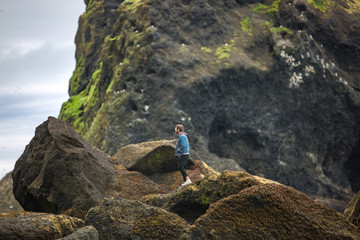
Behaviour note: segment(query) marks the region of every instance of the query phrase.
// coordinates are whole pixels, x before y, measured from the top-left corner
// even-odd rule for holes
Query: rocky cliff
[[[12,173],[8,173],[4,178],[0,180],[0,212],[5,212],[17,210],[22,210],[22,208],[15,198],[13,192],[13,184]]]
[[[168,0],[86,0],[87,10],[80,18],[76,41],[76,56],[77,64],[70,82],[69,90],[70,98],[62,107],[59,117],[69,123],[92,144],[113,156],[120,147],[128,144],[171,137],[175,122],[184,124],[193,147],[208,164],[220,170],[244,168],[247,172],[273,179],[309,194],[342,199],[360,190],[359,164],[360,150],[360,7],[359,0],[264,0],[254,1],[228,0],[224,1],[208,0]]]

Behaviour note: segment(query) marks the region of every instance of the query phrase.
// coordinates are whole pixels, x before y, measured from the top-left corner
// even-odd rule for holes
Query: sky
[[[7,173],[13,170],[15,163],[23,152],[26,146],[34,136],[36,127],[47,120],[48,116],[58,117],[62,103],[69,99],[68,90],[69,80],[75,67],[75,45],[74,41],[78,25],[79,16],[85,11],[85,5],[83,0],[0,0],[0,179]]]

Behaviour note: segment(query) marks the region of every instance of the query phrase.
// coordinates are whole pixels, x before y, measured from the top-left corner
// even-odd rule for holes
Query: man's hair
[[[176,129],[177,129],[181,132],[185,131],[184,130],[184,126],[180,124],[178,124],[176,125]]]

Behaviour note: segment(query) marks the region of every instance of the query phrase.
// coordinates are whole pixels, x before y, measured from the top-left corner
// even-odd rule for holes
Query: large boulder
[[[114,162],[123,166],[130,171],[136,171],[147,176],[156,183],[159,184],[169,190],[173,190],[179,187],[183,181],[182,176],[178,170],[178,160],[175,156],[176,141],[172,140],[159,140],[157,141],[152,141],[135,144],[130,144],[123,147],[112,157]],[[215,175],[219,173],[200,160],[198,155],[192,148],[190,151],[190,159],[187,172],[192,181],[200,180],[206,176]]]
[[[49,116],[48,120],[36,128],[35,136],[27,146],[24,152],[16,163],[13,173],[13,177],[14,195],[26,211],[31,211],[57,213],[66,213],[73,216],[84,217],[88,209],[94,206],[103,199],[107,187],[114,178],[115,172],[111,158],[101,151],[88,144],[71,126],[64,122]]]
[[[13,192],[13,185],[12,174],[11,172],[7,174],[0,180],[0,212],[4,212],[13,211],[23,210],[20,204],[19,203],[15,198]]]
[[[134,200],[127,200],[119,198],[105,198],[99,205],[89,210],[85,220],[86,225],[92,225],[97,229],[101,240],[120,239],[179,239],[182,234],[188,229],[189,225],[180,217],[174,213],[170,213],[162,209],[150,206]]]
[[[42,213],[18,212],[12,212],[10,213],[0,213],[0,239],[5,240],[27,240],[50,239],[54,239],[63,237],[72,233],[78,229],[84,226],[84,222],[82,220],[63,215],[58,215]]]
[[[255,185],[259,185],[269,183],[280,184],[273,181],[248,174],[244,172],[225,171],[220,174],[208,176],[203,180],[167,194],[155,195],[149,195],[142,198],[141,201],[147,204],[165,209],[168,211],[176,213],[185,219],[187,222],[192,223],[199,217],[205,213],[211,204],[231,195],[236,194],[245,189]]]
[[[348,220],[359,227],[360,227],[360,191],[359,191],[356,196],[352,199],[346,207],[344,213]]]
[[[190,228],[184,239],[294,239],[321,239],[325,240],[346,239],[351,239],[355,240],[360,239],[360,231],[341,214],[334,210],[325,207],[315,202],[304,194],[298,191],[293,188],[278,184],[263,184],[249,187],[238,193],[223,199],[211,205],[207,212],[198,219]]]
[[[113,156],[114,161],[122,165],[129,170],[133,171],[137,171],[149,176],[156,173],[162,173],[166,172],[177,171],[177,159],[175,156],[175,148],[176,140],[159,140],[155,141],[144,142],[136,144],[130,144],[120,148],[118,152]],[[191,159],[199,159],[199,157],[192,149],[190,152]]]

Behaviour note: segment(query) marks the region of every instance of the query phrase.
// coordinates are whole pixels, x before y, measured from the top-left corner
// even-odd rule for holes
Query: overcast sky
[[[68,98],[68,88],[69,80],[75,67],[75,47],[74,40],[78,26],[78,18],[85,10],[84,0],[0,0],[0,179],[8,172],[12,170],[16,161],[24,151],[25,147],[34,136],[35,128],[43,122],[50,116],[58,117],[61,106]]]

